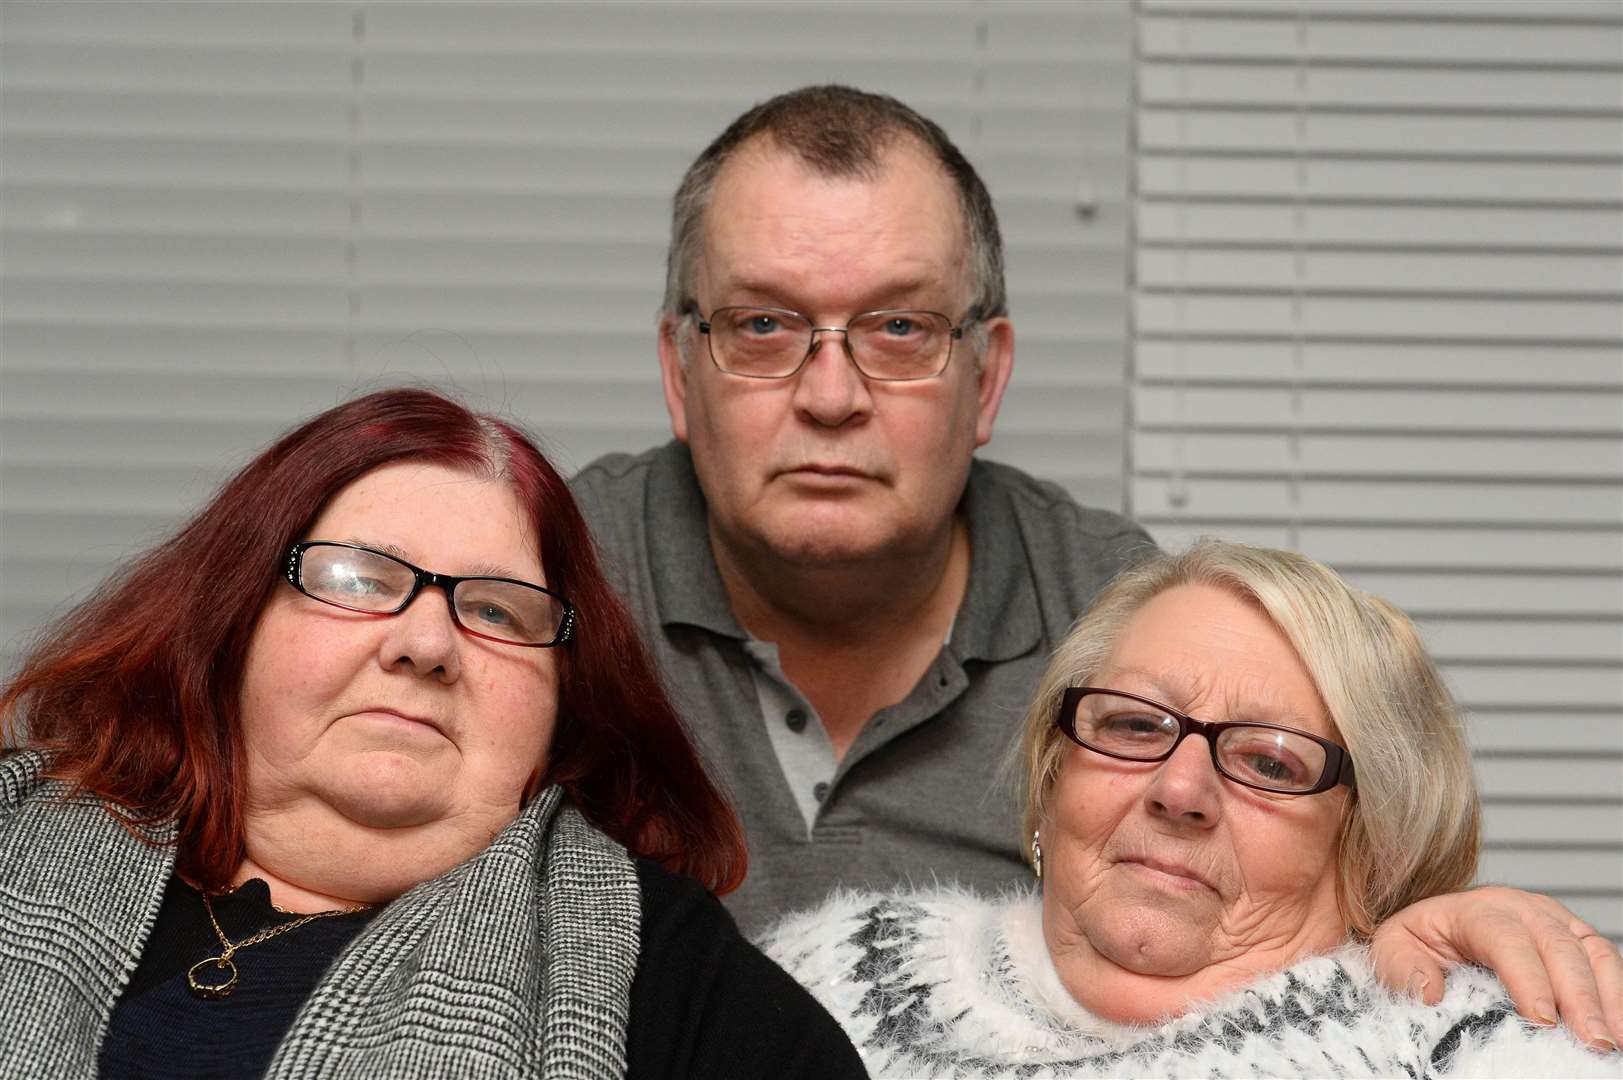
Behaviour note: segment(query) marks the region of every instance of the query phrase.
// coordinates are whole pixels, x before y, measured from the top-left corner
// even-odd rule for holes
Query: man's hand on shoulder
[[[1558,902],[1546,896],[1496,885],[1422,900],[1398,912],[1378,928],[1371,941],[1376,973],[1390,988],[1416,994],[1431,1005],[1442,999],[1445,967],[1464,962],[1490,968],[1499,976],[1520,1014],[1539,1023],[1554,1024],[1558,1018],[1595,1049],[1613,1051],[1623,1044],[1623,958],[1612,943]]]

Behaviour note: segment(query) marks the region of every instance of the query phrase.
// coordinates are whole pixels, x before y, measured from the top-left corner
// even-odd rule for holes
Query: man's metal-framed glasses
[[[405,610],[425,586],[436,586],[444,593],[452,620],[461,630],[475,637],[518,646],[542,648],[563,644],[572,637],[576,620],[574,607],[562,596],[536,584],[499,577],[459,577],[426,571],[397,557],[362,546],[339,542],[311,541],[294,544],[286,556],[284,574],[291,585],[306,596],[343,609],[370,614],[393,615]]]
[[[1064,691],[1055,724],[1074,742],[1097,753],[1128,761],[1157,762],[1168,759],[1186,737],[1193,733],[1206,737],[1214,766],[1221,775],[1238,784],[1268,792],[1292,795],[1307,795],[1327,791],[1341,784],[1356,788],[1353,761],[1345,749],[1324,738],[1286,726],[1257,722],[1203,722],[1148,698],[1109,689],[1073,687]]]
[[[953,343],[963,337],[965,327],[975,320],[969,316],[958,326],[941,312],[906,309],[870,311],[853,317],[844,327],[820,327],[793,310],[768,307],[732,306],[715,309],[708,318],[690,307],[700,333],[706,335],[710,357],[717,369],[729,374],[758,379],[785,379],[797,373],[816,351],[819,333],[842,334],[845,353],[863,376],[875,381],[912,381],[940,376],[950,360]]]

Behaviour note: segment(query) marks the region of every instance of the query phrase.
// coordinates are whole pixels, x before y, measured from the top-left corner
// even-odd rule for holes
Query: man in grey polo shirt
[[[677,703],[709,760],[732,791],[750,843],[750,875],[728,905],[747,931],[757,930],[774,916],[812,903],[837,885],[883,888],[905,880],[955,879],[991,893],[1028,875],[1015,836],[1017,816],[998,768],[1049,653],[1087,600],[1118,567],[1149,543],[1142,532],[1117,515],[1079,507],[1058,490],[1004,466],[978,461],[972,465],[959,516],[975,542],[956,620],[927,630],[932,648],[922,670],[905,669],[913,683],[874,707],[865,725],[844,732],[825,723],[826,708],[787,670],[779,645],[737,616],[709,542],[705,502],[687,448],[673,444],[641,456],[616,455],[590,465],[574,482],[618,583],[643,625],[660,628],[651,641]],[[888,680],[893,662],[882,641],[855,664],[836,659],[845,678]],[[888,624],[900,654],[906,628]],[[887,582],[872,585],[876,603],[890,590]]]
[[[785,94],[745,113],[697,158],[677,192],[658,350],[675,442],[638,456],[611,455],[588,466],[572,482],[614,579],[648,633],[681,711],[740,810],[752,857],[747,881],[727,902],[747,933],[842,886],[886,889],[905,881],[956,880],[988,892],[1027,879],[1014,806],[997,770],[1048,654],[1104,582],[1152,542],[1122,516],[1078,506],[1055,486],[972,456],[989,438],[1012,364],[1013,330],[1006,313],[1000,239],[989,195],[973,169],[937,126],[894,100],[835,86]],[[1526,1013],[1550,994],[1585,1019],[1599,1006],[1580,923],[1549,899],[1501,889],[1427,900],[1394,918],[1381,966],[1389,978],[1439,975],[1437,960],[1471,954],[1495,965]],[[1592,960],[1615,997],[1616,953]]]
[[[695,162],[678,194],[659,354],[677,442],[637,457],[615,455],[586,467],[573,484],[619,585],[650,635],[679,706],[739,806],[751,850],[750,877],[728,904],[748,931],[786,910],[813,904],[835,885],[886,887],[905,880],[955,879],[990,892],[1024,877],[1013,802],[996,770],[1049,652],[1099,587],[1150,540],[1120,515],[1079,507],[1058,488],[971,456],[989,437],[1013,359],[996,220],[982,182],[938,127],[895,102],[839,88],[818,88],[777,100],[744,116]]]

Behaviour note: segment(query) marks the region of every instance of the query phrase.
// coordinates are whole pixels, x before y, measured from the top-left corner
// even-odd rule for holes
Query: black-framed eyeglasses
[[[1071,741],[1100,754],[1129,761],[1154,762],[1165,761],[1192,732],[1206,737],[1214,766],[1221,775],[1241,785],[1279,794],[1306,795],[1327,791],[1340,784],[1356,788],[1353,761],[1347,751],[1329,740],[1290,727],[1260,722],[1203,722],[1146,697],[1107,689],[1074,686],[1064,692],[1055,723]]]
[[[878,381],[913,381],[940,376],[950,360],[953,343],[963,337],[965,327],[975,321],[971,312],[959,326],[941,312],[906,309],[882,310],[859,314],[842,327],[819,327],[796,311],[771,307],[733,306],[716,308],[707,319],[690,303],[700,333],[707,336],[709,354],[715,367],[726,373],[756,379],[785,379],[797,373],[816,351],[819,333],[841,334],[846,355],[864,377]]]
[[[290,584],[306,596],[343,609],[371,614],[394,615],[406,609],[425,586],[437,586],[444,593],[453,623],[470,635],[511,645],[542,648],[563,644],[572,637],[576,621],[574,608],[563,596],[532,583],[499,577],[459,577],[426,571],[397,557],[362,546],[340,542],[311,541],[294,544],[287,554],[284,573]]]

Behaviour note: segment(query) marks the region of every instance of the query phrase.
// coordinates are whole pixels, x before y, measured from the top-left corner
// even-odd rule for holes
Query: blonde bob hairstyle
[[[1057,648],[1027,714],[1015,767],[1023,782],[1023,838],[1029,838],[1047,816],[1047,799],[1071,744],[1054,722],[1065,688],[1086,685],[1102,670],[1126,624],[1152,597],[1180,585],[1211,585],[1257,606],[1290,641],[1316,685],[1341,741],[1356,763],[1357,785],[1338,835],[1338,902],[1350,932],[1366,937],[1391,914],[1417,900],[1467,887],[1475,875],[1479,844],[1480,805],[1460,714],[1411,621],[1394,606],[1354,589],[1323,564],[1296,553],[1204,539],[1181,554],[1158,554],[1125,571],[1106,587]]]

